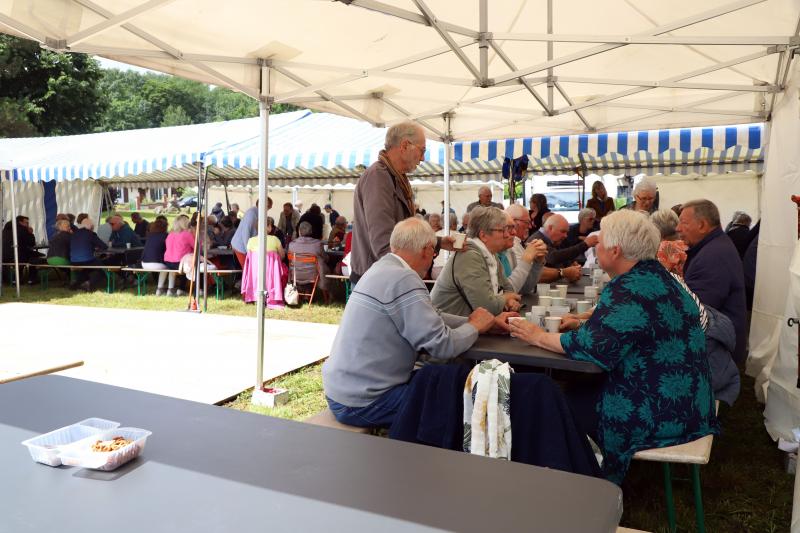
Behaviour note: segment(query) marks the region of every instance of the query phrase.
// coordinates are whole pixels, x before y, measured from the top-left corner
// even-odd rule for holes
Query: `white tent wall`
[[[720,216],[723,226],[727,225],[735,211],[744,211],[752,217],[754,223],[759,219],[761,211],[759,201],[761,193],[761,180],[757,174],[750,172],[735,174],[723,174],[703,176],[659,176],[651,178],[657,183],[659,194],[660,208],[668,209],[674,205],[683,203],[695,199],[705,198],[715,202],[720,212]]]
[[[87,180],[85,181],[71,181],[58,183],[55,188],[56,200],[59,213],[71,213],[77,215],[80,213],[87,213],[96,224],[100,223],[96,219],[99,212],[102,196],[102,186],[94,180]]]
[[[792,66],[792,75],[785,91],[778,99],[768,139],[766,164],[762,197],[762,217],[758,247],[757,271],[750,337],[750,356],[747,363],[747,373],[756,378],[756,395],[767,402],[767,429],[774,438],[781,435],[788,436],[791,428],[788,418],[797,416],[800,392],[796,387],[787,386],[796,379],[797,367],[792,370],[773,364],[780,348],[796,352],[797,346],[782,346],[783,330],[788,329],[786,312],[787,290],[789,286],[790,259],[797,243],[797,209],[790,199],[790,194],[800,192],[800,151],[796,148],[800,134],[800,62],[795,60]],[[796,331],[792,330],[792,335],[796,344]],[[777,413],[787,413],[783,417]]]
[[[16,201],[16,209],[17,215],[28,216],[30,227],[32,226],[37,243],[47,239],[45,228],[45,215],[43,203],[43,189],[41,184],[37,182],[22,182],[16,181],[14,186]],[[3,200],[2,205],[4,210],[3,219],[7,222],[12,219],[11,200],[10,186],[5,181],[2,188]],[[13,262],[13,257],[4,257],[3,262]]]

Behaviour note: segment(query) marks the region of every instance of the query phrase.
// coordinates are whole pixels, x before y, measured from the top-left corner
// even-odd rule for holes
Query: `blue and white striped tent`
[[[0,139],[0,178],[31,182],[67,181],[92,179],[111,184],[128,184],[132,186],[168,186],[196,182],[197,163],[205,163],[213,179],[231,184],[253,184],[257,179],[260,146],[258,118],[197,125],[71,136],[29,139]],[[531,159],[529,171],[533,173],[570,174],[584,162],[590,172],[630,174],[703,174],[750,170],[760,172],[763,164],[763,125],[676,129],[478,141],[454,143],[451,176],[454,182],[499,180],[503,157],[517,157],[526,153]],[[355,183],[363,169],[375,161],[384,144],[385,128],[375,128],[366,123],[337,115],[299,111],[275,115],[270,118],[269,170],[271,186],[320,186]],[[445,156],[445,145],[428,139],[425,159],[411,178],[420,182],[441,181]]]
[[[534,173],[568,173],[584,164],[589,172],[601,172],[635,174],[703,174],[750,170],[758,172],[762,171],[764,130],[762,123],[729,126],[638,131],[463,142],[454,143],[454,159],[458,161],[494,161],[528,155],[530,159],[529,170]]]

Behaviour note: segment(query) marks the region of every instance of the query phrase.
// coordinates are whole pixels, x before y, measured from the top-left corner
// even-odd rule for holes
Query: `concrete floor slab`
[[[215,403],[233,396],[254,385],[256,378],[256,348],[257,326],[255,318],[181,312],[154,311],[17,303],[0,304],[0,368],[18,365],[21,358],[47,357],[56,354],[85,361],[84,366],[64,371],[62,375],[205,403]],[[328,356],[338,325],[274,320],[266,320],[266,338],[264,356],[264,379],[270,379]]]

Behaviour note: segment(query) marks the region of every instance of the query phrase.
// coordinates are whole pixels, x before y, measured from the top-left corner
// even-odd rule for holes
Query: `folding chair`
[[[319,279],[319,274],[318,259],[316,255],[310,254],[288,252],[287,256],[289,264],[289,268],[292,273],[292,279],[300,297],[306,296],[309,297],[309,307],[311,306]],[[312,285],[311,292],[300,292],[300,285],[306,286]],[[299,267],[300,271],[300,278],[298,281],[297,271]]]

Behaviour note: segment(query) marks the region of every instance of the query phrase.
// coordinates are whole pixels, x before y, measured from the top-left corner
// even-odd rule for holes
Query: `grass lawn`
[[[152,294],[145,296],[137,297],[135,286],[112,294],[99,291],[89,293],[58,287],[59,282],[55,279],[55,275],[51,274],[50,287],[44,292],[37,286],[21,286],[21,297],[17,299],[14,287],[4,283],[0,303],[20,302],[62,305],[168,311],[184,311],[187,307],[187,297],[157,297]],[[334,324],[338,324],[344,307],[342,303],[334,303],[328,306],[316,303],[316,298],[314,305],[310,307],[305,304],[298,308],[287,308],[282,311],[265,310],[265,318]],[[256,316],[256,306],[244,304],[241,300],[228,294],[224,300],[216,301],[210,292],[208,300],[208,313],[212,313],[237,316]],[[152,290],[152,283],[147,286]]]

